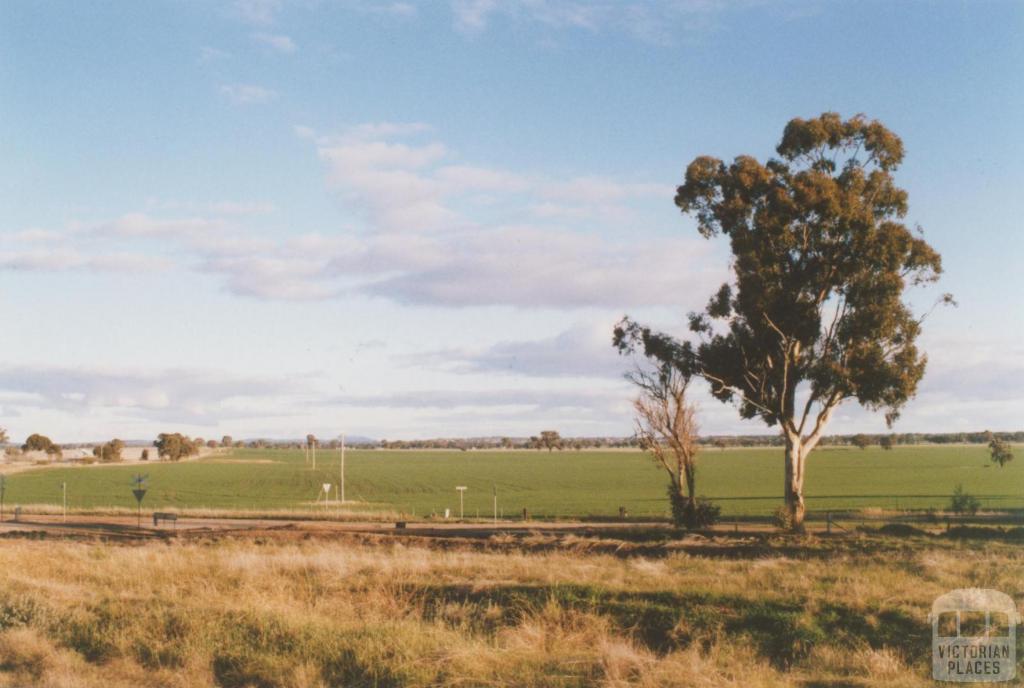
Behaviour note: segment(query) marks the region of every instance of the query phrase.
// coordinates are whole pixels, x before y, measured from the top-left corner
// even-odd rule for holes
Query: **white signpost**
[[[345,433],[340,434],[340,478],[339,489],[340,503],[344,505],[345,499]]]
[[[460,520],[464,519],[464,492],[468,489],[467,486],[456,486],[456,490],[460,493]]]

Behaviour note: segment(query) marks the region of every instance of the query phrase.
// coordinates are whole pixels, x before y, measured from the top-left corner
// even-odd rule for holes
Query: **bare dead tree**
[[[666,471],[670,481],[669,491],[675,520],[689,527],[695,527],[708,524],[707,520],[699,516],[700,510],[696,494],[696,475],[699,431],[696,405],[687,400],[688,379],[672,366],[662,366],[655,370],[638,367],[626,377],[639,388],[640,394],[634,401],[636,434],[641,448],[649,453],[658,465]]]

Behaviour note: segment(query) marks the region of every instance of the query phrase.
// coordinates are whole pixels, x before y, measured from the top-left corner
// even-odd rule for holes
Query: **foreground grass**
[[[995,542],[970,544],[922,539],[857,538],[846,544],[786,540],[784,557],[759,547],[757,556],[695,556],[671,543],[645,557],[590,553],[596,542],[567,537],[531,554],[528,542],[501,541],[502,553],[466,543],[440,550],[417,544],[256,540],[128,545],[6,540],[0,550],[0,685],[81,686],[661,686],[928,686],[930,630],[926,619],[931,599],[954,587],[979,586],[998,588],[1018,599],[1024,594],[1024,554],[1018,546]]]
[[[373,509],[426,516],[460,509],[455,485],[466,485],[465,512],[468,517],[492,515],[494,490],[503,516],[514,517],[525,508],[538,517],[614,516],[622,505],[635,517],[666,517],[665,477],[647,456],[635,451],[493,452],[425,451],[349,451],[346,460],[347,498],[359,502],[358,510]],[[322,484],[338,482],[339,453],[321,451],[317,471],[306,465],[302,451],[272,450],[237,450],[232,453],[179,464],[162,463],[41,469],[8,477],[7,504],[59,504],[62,497],[61,483],[66,481],[71,508],[134,507],[132,476],[140,472],[149,474],[146,508],[277,510],[312,510]],[[898,509],[945,508],[957,483],[981,500],[984,509],[1024,509],[1024,459],[1000,468],[991,465],[985,446],[903,446],[887,452],[880,449],[820,448],[809,458],[806,491],[809,510],[876,508]],[[782,501],[783,457],[781,449],[705,450],[700,456],[699,491],[721,504],[725,515],[769,515]]]

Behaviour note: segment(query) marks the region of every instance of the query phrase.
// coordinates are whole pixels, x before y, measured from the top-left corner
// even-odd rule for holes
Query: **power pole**
[[[62,515],[62,521],[66,523],[67,500],[66,481],[62,481],[63,502]]]
[[[339,486],[340,494],[340,503],[344,505],[345,499],[345,433],[340,434],[340,482]]]

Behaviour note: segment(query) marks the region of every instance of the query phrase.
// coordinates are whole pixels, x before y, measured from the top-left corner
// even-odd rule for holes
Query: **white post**
[[[493,488],[493,520],[496,525],[497,522],[498,514],[497,505],[497,501],[496,484]]]
[[[343,432],[340,437],[341,441],[341,445],[340,449],[341,453],[340,470],[340,500],[343,505],[345,501],[345,435]]]
[[[66,522],[66,510],[67,506],[66,491],[66,481],[62,482],[63,500],[63,507],[62,518],[63,522]]]
[[[467,488],[466,486],[457,486],[456,489],[460,495],[460,520],[464,519],[464,493]]]

